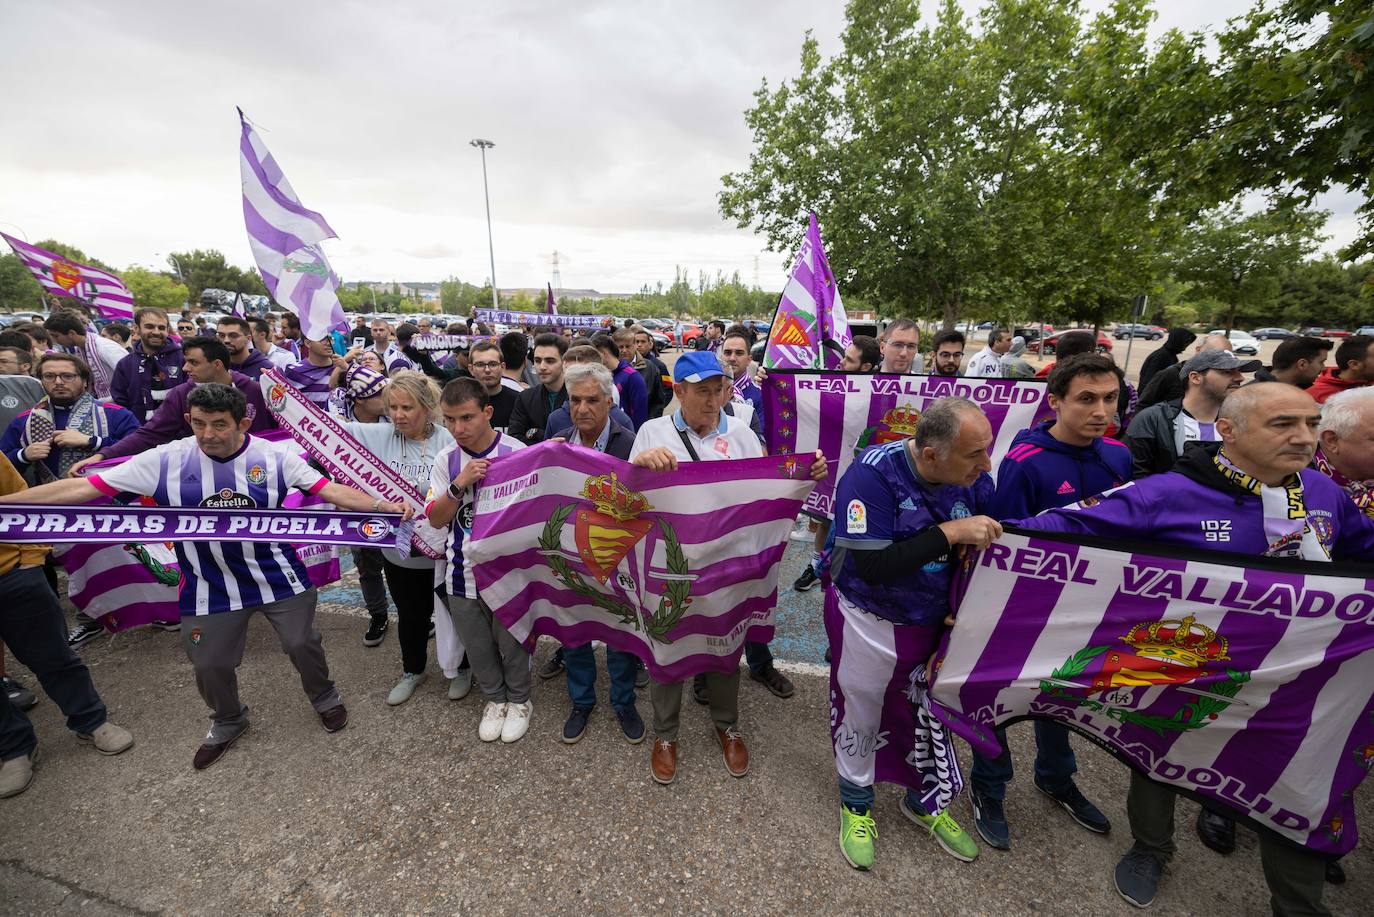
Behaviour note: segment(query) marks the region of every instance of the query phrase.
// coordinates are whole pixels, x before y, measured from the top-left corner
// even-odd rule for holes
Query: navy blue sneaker
[[[622,731],[627,741],[632,744],[639,744],[645,737],[645,725],[635,706],[631,705],[616,712]]]
[[[1163,861],[1154,855],[1133,846],[1123,857],[1115,868],[1114,877],[1115,887],[1121,897],[1129,903],[1140,908],[1149,907],[1156,895],[1159,882],[1163,872]]]
[[[1002,801],[986,796],[973,789],[970,796],[975,828],[980,837],[993,848],[1003,850],[1011,850],[1009,826],[1005,818]]]
[[[1064,808],[1073,819],[1083,827],[1095,833],[1106,834],[1110,831],[1110,823],[1106,816],[1084,797],[1073,782],[1069,781],[1064,788],[1052,790],[1036,778],[1033,783],[1038,790]]]
[[[562,739],[565,744],[574,744],[580,740],[585,733],[590,714],[593,708],[574,707],[564,725]]]

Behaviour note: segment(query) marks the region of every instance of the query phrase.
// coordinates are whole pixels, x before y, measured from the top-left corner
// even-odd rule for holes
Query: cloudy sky
[[[836,49],[844,15],[840,0],[567,3],[541,0],[479,4],[418,0],[201,3],[160,1],[35,3],[3,0],[5,129],[0,136],[0,231],[69,242],[114,265],[154,264],[170,249],[218,248],[237,264],[250,265],[239,194],[237,104],[248,114],[306,205],[324,214],[340,237],[325,247],[345,280],[436,280],[452,275],[480,284],[490,273],[479,154],[468,141],[479,136],[496,142],[488,157],[497,278],[501,286],[540,286],[550,277],[550,253],[559,251],[563,286],[626,292],[672,276],[674,267],[739,273],[773,290],[781,287],[784,256],[765,251],[765,240],[724,222],[715,208],[720,175],[745,166],[752,145],[742,115],[764,75],[775,83],[794,74],[804,29],[814,29],[826,54]],[[1248,7],[1248,0],[1159,0],[1157,28],[1217,25]],[[1352,236],[1351,200],[1336,193],[1318,202],[1337,213],[1328,227],[1335,246]]]

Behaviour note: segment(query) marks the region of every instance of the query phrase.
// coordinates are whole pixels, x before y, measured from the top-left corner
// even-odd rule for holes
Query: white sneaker
[[[473,679],[471,668],[465,668],[459,670],[456,676],[448,682],[448,698],[453,701],[460,700],[466,697],[471,689]]]
[[[503,703],[487,702],[479,727],[479,739],[485,742],[495,741],[502,736],[503,730],[507,715],[508,704]]]
[[[415,691],[426,679],[426,674],[422,672],[417,674],[409,673],[404,673],[402,677],[391,690],[386,699],[387,705],[396,706],[403,704],[409,700]]]
[[[503,743],[509,744],[517,741],[525,735],[529,727],[529,723],[532,712],[532,702],[528,701],[520,704],[507,704],[506,718],[500,736]]]

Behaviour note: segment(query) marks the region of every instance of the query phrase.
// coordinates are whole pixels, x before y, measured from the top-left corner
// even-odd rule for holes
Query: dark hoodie
[[[184,358],[180,347],[169,338],[157,354],[151,355],[145,352],[141,341],[135,340],[130,353],[116,365],[110,384],[111,400],[134,413],[141,423],[150,419],[169,391],[184,383],[183,368]]]
[[[229,367],[231,371],[244,375],[256,381],[264,369],[274,368],[274,364],[260,351],[250,346],[247,352],[247,356],[242,364],[234,364]]]
[[[999,468],[996,492],[990,510],[998,520],[1027,518],[1050,508],[1061,507],[1125,484],[1132,479],[1132,454],[1123,442],[1109,438],[1100,438],[1084,448],[1068,445],[1054,438],[1048,431],[1055,421],[1045,421],[1035,427],[1018,433]]]
[[[1151,378],[1162,369],[1177,365],[1180,361],[1179,355],[1192,343],[1196,340],[1196,334],[1187,328],[1174,328],[1169,330],[1167,337],[1163,345],[1146,359],[1141,368],[1136,389],[1143,394]]]

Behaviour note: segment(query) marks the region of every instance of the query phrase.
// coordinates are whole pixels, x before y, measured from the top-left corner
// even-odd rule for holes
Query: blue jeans
[[[773,666],[774,658],[767,643],[746,641],[744,645],[744,654],[750,671],[757,674]]]
[[[1038,719],[1034,721],[1037,750],[1034,772],[1037,780],[1051,790],[1063,789],[1071,782],[1076,770],[1076,760],[1069,742],[1069,732],[1062,724]],[[972,788],[981,795],[999,801],[1005,798],[1006,784],[1013,778],[1013,765],[1004,729],[997,729],[996,734],[1003,747],[1002,754],[994,759],[986,758],[975,751],[972,772]]]
[[[595,686],[597,674],[593,645],[588,643],[581,646],[562,648],[569,695],[574,708],[592,709],[596,704]],[[606,649],[607,668],[610,679],[610,695],[613,708],[619,711],[635,706],[635,679],[638,667],[638,658],[633,654],[613,649],[609,645]]]
[[[57,596],[47,582],[42,568],[32,567],[12,570],[0,576],[0,596],[5,596],[0,608],[0,638],[17,660],[33,672],[45,692],[66,716],[68,728],[79,733],[90,733],[106,722],[106,709],[94,686],[88,668],[67,644],[66,627]],[[36,735],[29,719],[9,702],[6,692],[0,691],[0,761],[27,755],[36,745]]]
[[[875,792],[873,786],[858,786],[840,775],[838,781],[840,799],[843,804],[851,809],[866,809],[871,811],[875,798]],[[928,814],[918,794],[908,787],[906,795],[906,800],[909,807],[918,814]]]

